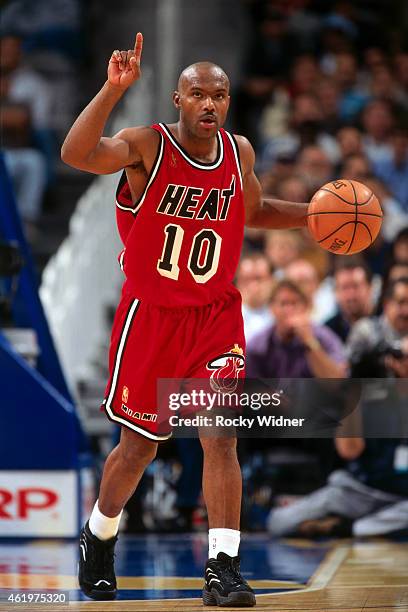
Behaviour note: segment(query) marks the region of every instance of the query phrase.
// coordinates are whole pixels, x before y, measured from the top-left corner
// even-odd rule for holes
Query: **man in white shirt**
[[[237,273],[236,284],[238,289],[241,293],[242,299],[242,308],[246,341],[249,342],[252,337],[272,323],[272,316],[268,305],[269,301],[269,297],[273,282],[273,278],[267,258],[258,252],[257,254],[249,255],[243,257],[239,265]]]

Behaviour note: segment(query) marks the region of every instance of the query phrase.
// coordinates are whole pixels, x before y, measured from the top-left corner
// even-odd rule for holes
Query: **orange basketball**
[[[383,215],[381,207],[377,198],[371,190],[363,184],[353,180],[339,179],[326,184],[315,193],[308,208],[308,227],[311,234],[321,247],[335,254],[350,255],[366,249],[376,238],[380,231]]]

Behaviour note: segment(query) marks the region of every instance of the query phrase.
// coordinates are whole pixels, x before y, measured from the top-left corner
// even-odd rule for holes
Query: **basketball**
[[[381,227],[383,213],[377,197],[366,185],[353,180],[340,179],[328,183],[323,186],[314,194],[308,209],[308,227],[311,234],[321,247],[335,254],[351,255],[362,251],[372,244],[378,235]]]

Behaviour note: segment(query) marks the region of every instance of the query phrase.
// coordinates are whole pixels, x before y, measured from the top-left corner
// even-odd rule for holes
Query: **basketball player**
[[[106,460],[98,500],[81,534],[79,580],[83,592],[93,599],[113,599],[116,595],[113,555],[122,509],[135,490],[145,469],[155,456],[158,443],[169,438],[171,434],[168,422],[161,422],[157,415],[156,382],[158,378],[209,378],[215,374],[217,358],[224,357],[237,379],[244,374],[244,338],[240,295],[232,284],[242,245],[244,225],[265,228],[288,228],[306,225],[307,204],[262,199],[260,186],[253,170],[254,152],[249,142],[241,136],[233,136],[222,129],[230,102],[228,77],[220,67],[208,62],[191,65],[181,73],[172,101],[179,113],[179,122],[170,125],[156,124],[151,127],[129,127],[110,138],[102,137],[106,121],[126,90],[139,79],[143,37],[138,32],[133,50],[113,52],[109,62],[107,82],[74,123],[62,147],[62,159],[73,167],[97,174],[113,173],[124,169],[117,193],[117,223],[124,247],[119,259],[126,278],[113,326],[110,356],[110,376],[103,405],[108,418],[122,426],[120,442]],[[204,454],[203,489],[209,520],[209,557],[205,572],[203,599],[206,605],[255,606],[255,594],[241,575],[238,552],[240,536],[241,475],[236,452],[236,438],[201,436]]]

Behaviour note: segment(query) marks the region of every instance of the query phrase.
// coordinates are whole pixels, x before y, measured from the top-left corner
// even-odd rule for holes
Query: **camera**
[[[389,376],[390,371],[385,364],[385,358],[390,355],[396,359],[402,359],[405,355],[399,341],[392,343],[381,342],[373,349],[353,355],[350,362],[351,370],[351,377],[356,378],[384,378]]]

